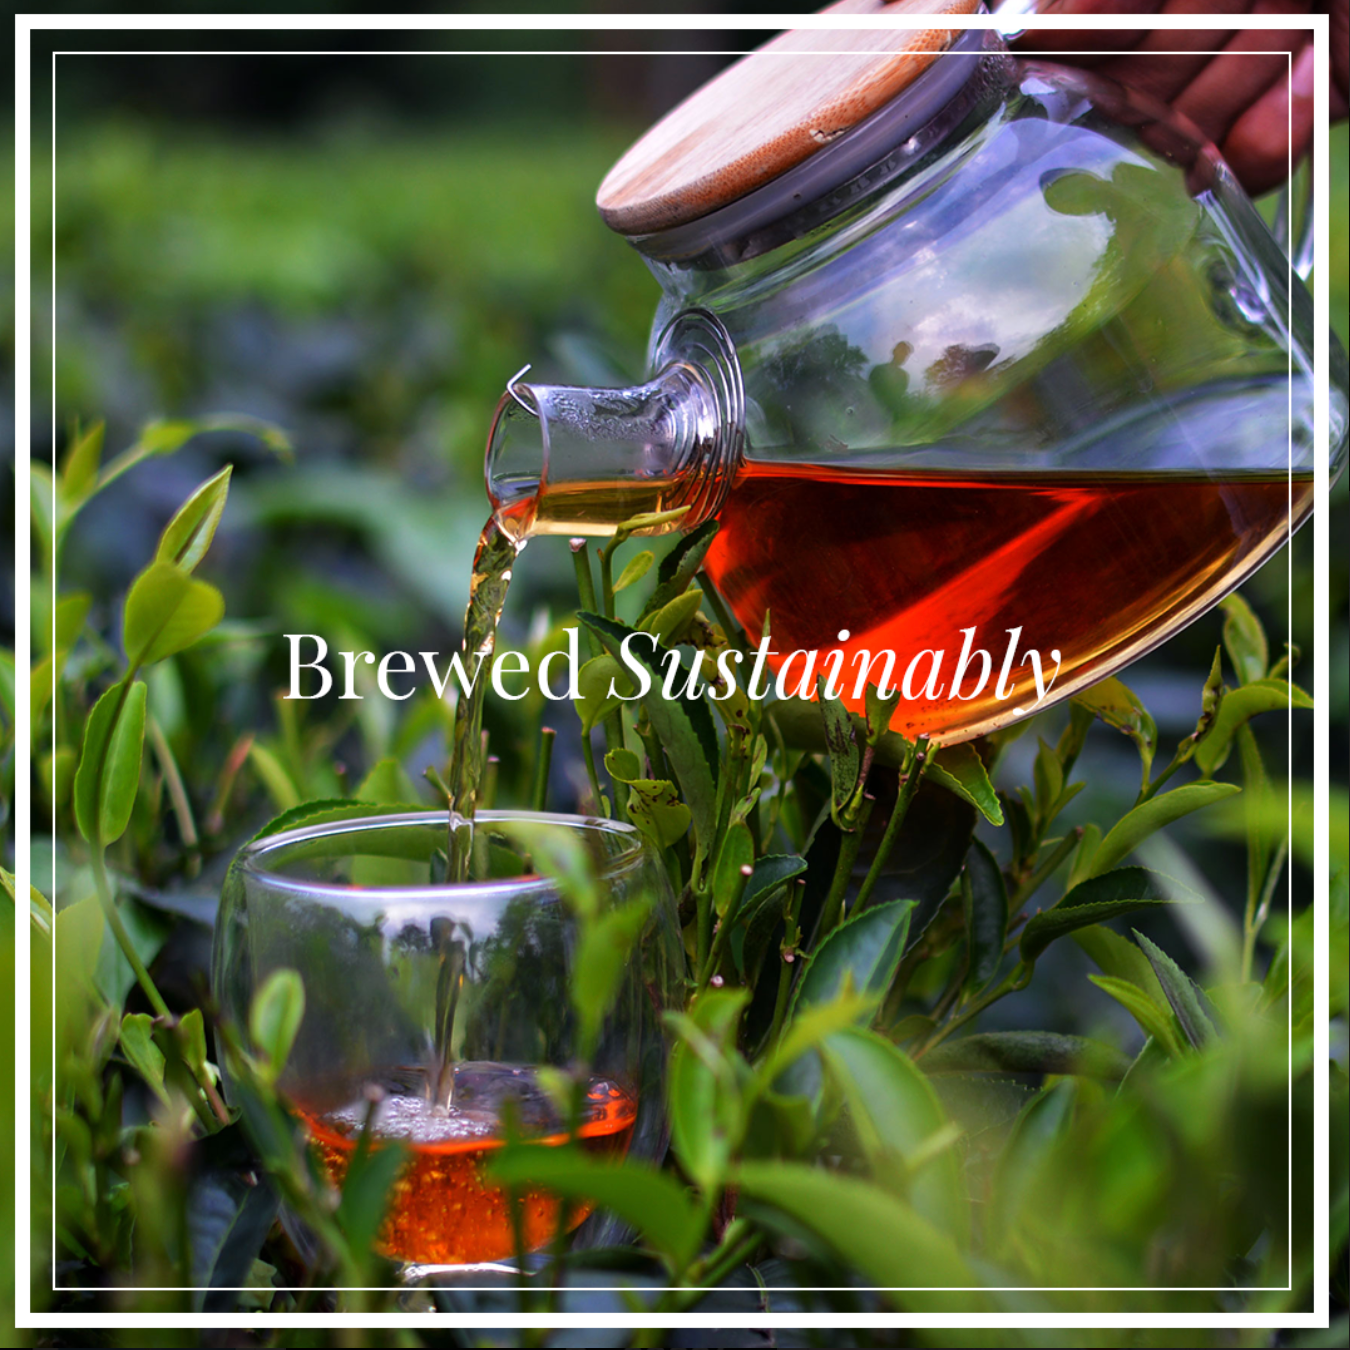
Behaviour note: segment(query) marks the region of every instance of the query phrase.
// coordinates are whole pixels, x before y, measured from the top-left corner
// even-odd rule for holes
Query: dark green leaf
[[[849,918],[826,937],[807,964],[793,998],[793,1013],[833,1001],[848,987],[862,997],[881,998],[889,988],[904,948],[914,902],[895,901],[867,909],[863,914]]]
[[[832,791],[832,813],[837,823],[852,799],[857,788],[861,763],[861,751],[851,715],[840,700],[829,698],[826,693],[824,677],[817,680],[818,703],[823,723],[826,747],[829,757]]]
[[[233,1126],[197,1142],[200,1168],[192,1180],[186,1209],[194,1310],[216,1313],[235,1311],[240,1288],[244,1287],[277,1213],[277,1197],[265,1177],[258,1177],[255,1158],[242,1137],[242,1127]]]
[[[1220,606],[1225,615],[1222,632],[1223,642],[1240,683],[1244,685],[1263,679],[1269,667],[1269,648],[1262,624],[1243,597],[1235,591],[1225,598]]]
[[[617,1164],[593,1160],[570,1146],[511,1145],[503,1149],[490,1165],[490,1178],[502,1185],[537,1185],[568,1199],[590,1200],[614,1213],[637,1229],[652,1249],[662,1255],[672,1270],[682,1270],[696,1253],[706,1223],[702,1212],[671,1175],[632,1160]]]
[[[1039,1031],[982,1032],[941,1043],[922,1057],[921,1064],[925,1072],[932,1074],[957,1073],[1022,1073],[1064,1075],[1082,1075],[1113,1080],[1121,1080],[1129,1066],[1129,1059],[1110,1045],[1083,1037]]]
[[[225,506],[232,469],[228,466],[220,472],[200,485],[180,508],[163,532],[156,553],[156,561],[174,564],[187,573],[192,572],[204,556],[214,536]]]
[[[1088,880],[1075,887],[1051,910],[1036,913],[1024,928],[1020,943],[1020,953],[1024,961],[1033,962],[1050,943],[1070,932],[1143,908],[1177,902],[1178,883],[1164,880],[1145,868],[1127,867]]]
[[[660,562],[657,573],[658,585],[644,608],[643,617],[657,612],[684,592],[697,572],[718,529],[717,520],[708,520],[683,537]]]
[[[74,783],[74,809],[77,824],[84,838],[97,847],[106,847],[122,835],[130,819],[139,782],[145,723],[147,687],[143,681],[136,681],[128,689],[124,682],[114,686],[102,695],[86,719],[84,741]]]
[[[1202,991],[1171,958],[1146,937],[1135,930],[1134,936],[1148,959],[1187,1039],[1194,1048],[1202,1049],[1218,1038],[1212,1007]]]
[[[806,860],[798,855],[766,855],[756,860],[753,865],[753,872],[746,888],[743,904],[747,906],[767,895],[786,882],[802,874],[807,868]]]
[[[714,866],[712,881],[714,902],[718,915],[726,917],[731,900],[738,895],[743,897],[748,880],[742,869],[752,869],[754,861],[754,843],[748,827],[741,821],[729,826],[723,837]]]
[[[970,743],[941,747],[934,753],[926,775],[928,779],[972,804],[994,825],[1002,825],[1004,817],[999,801],[980,756]]]
[[[1003,959],[1008,920],[1008,901],[1002,872],[992,854],[980,840],[973,840],[962,878],[962,897],[968,956],[964,988],[971,994],[977,994],[994,978]]]
[[[346,820],[381,814],[378,806],[372,810],[371,804],[340,798],[307,801],[277,815],[252,837],[250,843],[271,835],[313,824],[335,823]]]
[[[1241,790],[1235,784],[1196,782],[1157,796],[1132,809],[1106,835],[1093,857],[1092,870],[1094,876],[1099,877],[1131,853],[1143,839],[1185,815],[1234,795]]]
[[[123,638],[129,664],[133,668],[153,663],[188,647],[219,622],[225,610],[221,593],[206,583],[194,580],[178,566],[165,562],[154,562],[133,583],[125,604]]]

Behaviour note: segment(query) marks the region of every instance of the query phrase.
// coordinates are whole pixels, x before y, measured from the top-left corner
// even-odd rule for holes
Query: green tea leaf
[[[613,656],[604,653],[585,662],[578,673],[577,687],[581,696],[574,701],[584,734],[588,734],[612,710],[621,706],[623,699],[630,697],[636,692],[636,686],[628,673]],[[616,694],[610,695],[611,685]]]
[[[537,1186],[570,1200],[588,1200],[611,1211],[636,1229],[653,1250],[663,1257],[671,1271],[682,1271],[696,1253],[706,1224],[702,1211],[672,1175],[631,1159],[620,1163],[598,1161],[569,1146],[514,1144],[503,1148],[489,1165],[489,1179],[500,1185]]]
[[[1002,809],[979,753],[968,742],[955,745],[942,747],[934,753],[926,774],[927,780],[939,785],[971,804],[996,826],[1002,825],[1004,820]]]
[[[1131,981],[1111,976],[1089,975],[1089,980],[1124,1007],[1148,1036],[1175,1058],[1182,1052],[1169,1013]]]
[[[1178,788],[1147,801],[1129,811],[1106,835],[1093,857],[1092,870],[1094,877],[1099,877],[1129,855],[1143,839],[1185,815],[1236,794],[1241,790],[1234,784],[1197,782]]]
[[[1075,887],[1053,909],[1036,913],[1024,928],[1020,943],[1022,961],[1033,962],[1049,944],[1068,933],[1143,908],[1177,902],[1176,895],[1186,889],[1169,880],[1165,883],[1155,874],[1141,867],[1126,867],[1088,880]]]
[[[627,564],[618,579],[614,582],[613,589],[616,595],[643,578],[653,565],[654,555],[650,550],[644,550],[635,555]]]
[[[105,425],[101,419],[77,437],[67,452],[61,468],[60,483],[63,504],[67,508],[81,504],[94,491],[104,443]]]
[[[726,918],[731,900],[735,897],[744,895],[748,880],[741,869],[753,869],[755,844],[748,828],[742,821],[730,826],[723,837],[714,865],[712,880],[714,902],[718,915]]]
[[[359,786],[355,795],[359,801],[376,804],[410,803],[417,801],[419,795],[416,787],[398,760],[387,756],[376,763]]]
[[[165,1085],[165,1057],[154,1041],[152,1034],[152,1017],[148,1014],[126,1014],[122,1019],[119,1040],[123,1054],[163,1104],[168,1105],[171,1099]]]
[[[272,971],[254,996],[249,1013],[249,1031],[252,1042],[263,1058],[265,1079],[274,1084],[282,1073],[303,1019],[306,999],[304,985],[300,974],[293,969],[282,968]]]
[[[848,1105],[850,1118],[861,1145],[879,1178],[885,1176],[892,1158],[901,1163],[904,1196],[924,1218],[965,1243],[969,1226],[968,1203],[960,1167],[950,1147],[916,1165],[929,1143],[949,1126],[947,1116],[923,1072],[899,1049],[871,1031],[852,1028],[832,1034],[823,1044],[824,1058]]]
[[[707,1192],[722,1185],[730,1159],[739,1147],[745,1126],[735,1044],[741,1014],[750,997],[748,989],[707,989],[700,996],[686,1015],[675,1015],[668,1019],[678,1038],[669,1058],[667,1090],[673,1147],[685,1172]]]
[[[792,1008],[794,1013],[832,1001],[848,988],[864,998],[881,998],[889,988],[904,949],[914,901],[902,900],[871,907],[862,914],[849,918],[827,936],[807,963],[793,997]]]
[[[1102,925],[1095,925],[1077,930],[1073,933],[1074,940],[1106,976],[1117,978],[1135,985],[1160,1007],[1166,1006],[1166,998],[1144,953],[1129,939]]]
[[[130,820],[140,776],[145,723],[147,687],[143,681],[135,681],[129,688],[122,682],[103,693],[87,718],[79,767],[75,774],[73,799],[77,825],[84,838],[97,847],[105,847],[121,836]]]
[[[658,584],[643,610],[643,618],[659,611],[684,592],[698,571],[719,527],[717,520],[708,520],[683,537],[660,562],[657,573]]]
[[[649,673],[653,687],[641,701],[674,771],[685,803],[689,808],[698,844],[706,849],[711,843],[716,827],[716,768],[720,759],[714,722],[705,702],[680,692],[668,701],[661,692],[662,668],[670,650],[640,640],[629,643],[629,652]],[[578,618],[593,630],[614,656],[633,630],[618,622],[583,611]]]
[[[390,1193],[408,1159],[409,1150],[400,1140],[394,1140],[372,1147],[358,1143],[343,1179],[342,1191],[336,1218],[355,1251],[364,1252],[373,1248],[389,1204]]]
[[[1223,643],[1241,684],[1245,685],[1263,679],[1269,667],[1269,651],[1267,639],[1262,624],[1245,599],[1235,591],[1219,604],[1225,615],[1222,633]]]
[[[1157,728],[1154,720],[1137,696],[1116,678],[1108,678],[1075,695],[1072,702],[1089,710],[1108,725],[1127,735],[1136,745],[1141,761],[1142,779],[1146,785],[1149,779],[1151,766],[1157,747]]]
[[[1264,712],[1287,711],[1291,708],[1310,709],[1314,706],[1311,696],[1297,686],[1280,679],[1261,679],[1225,693],[1212,724],[1197,746],[1194,755],[1195,763],[1206,776],[1212,775],[1226,761],[1236,729],[1252,717]]]
[[[1062,1075],[1081,1075],[1117,1081],[1124,1077],[1130,1063],[1129,1058],[1106,1043],[1079,1036],[1037,1031],[1008,1031],[979,1033],[943,1042],[924,1054],[920,1062],[925,1073],[1020,1073]]]
[[[968,955],[964,989],[972,995],[985,988],[997,973],[1003,958],[1008,920],[1008,901],[1002,872],[992,854],[980,840],[973,840],[961,881],[961,889]]]
[[[827,697],[824,676],[817,679],[818,703],[823,722],[826,747],[828,753],[832,788],[832,812],[837,823],[841,823],[840,816],[850,803],[858,786],[861,758],[859,739],[854,728],[852,717],[841,701]]]
[[[153,663],[188,647],[219,622],[224,612],[224,602],[220,592],[206,583],[194,580],[178,566],[167,562],[154,562],[133,583],[125,604],[123,638],[129,664],[133,668]]]
[[[635,779],[629,782],[630,792],[627,805],[630,819],[660,850],[669,847],[685,836],[691,821],[691,812],[679,799],[675,785],[664,780]]]
[[[651,908],[649,898],[643,896],[612,910],[583,925],[576,949],[569,986],[572,1002],[578,1016],[580,1045],[592,1047],[617,992],[633,947],[641,935]]]
[[[861,1179],[835,1171],[789,1163],[743,1163],[734,1176],[743,1201],[755,1201],[755,1207],[777,1210],[826,1241],[844,1262],[860,1271],[868,1283],[897,1292],[892,1297],[905,1304],[927,1303],[912,1290],[978,1287],[979,1279],[963,1260],[955,1242],[902,1200]],[[988,1307],[987,1298],[979,1292],[963,1296],[974,1309]]]
[[[271,835],[312,824],[332,823],[380,814],[378,807],[373,809],[369,803],[341,798],[331,798],[307,801],[285,810],[271,820],[248,841],[251,843]]]
[[[642,620],[639,630],[651,633],[664,645],[668,646],[681,635],[689,622],[698,611],[702,598],[702,592],[695,589],[686,591]]]
[[[280,808],[283,815],[300,808],[303,795],[277,757],[261,743],[254,741],[249,747],[248,758],[259,776],[276,806]]]
[[[1194,1048],[1202,1049],[1215,1040],[1218,1035],[1208,1000],[1200,989],[1171,958],[1146,937],[1135,930],[1134,936],[1152,966],[1165,995],[1187,1039]]]
[[[164,530],[156,552],[156,560],[177,565],[185,572],[191,573],[204,556],[213,538],[223,512],[227,497],[232,468],[228,467],[201,484],[183,504]]]
[[[636,754],[625,748],[617,747],[607,753],[604,760],[605,766],[611,777],[620,782],[631,783],[641,776],[641,762]]]

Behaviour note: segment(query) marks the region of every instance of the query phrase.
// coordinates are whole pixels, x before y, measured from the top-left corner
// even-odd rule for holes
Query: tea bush
[[[34,466],[34,747],[35,893],[15,908],[33,935],[33,1301],[48,1311],[432,1310],[479,1314],[705,1311],[1284,1312],[1311,1306],[1312,1002],[1307,815],[1286,839],[1284,706],[1306,707],[1280,628],[1287,573],[1275,564],[1169,648],[1172,657],[974,746],[933,747],[889,734],[882,706],[668,700],[604,707],[615,642],[644,622],[688,665],[745,641],[699,573],[707,530],[655,549],[623,540],[573,559],[542,541],[524,556],[505,636],[534,662],[581,621],[591,657],[576,716],[533,699],[487,708],[497,804],[587,808],[628,818],[662,847],[685,925],[689,1004],[670,1021],[669,1160],[602,1167],[571,1148],[504,1147],[495,1175],[612,1208],[632,1231],[625,1248],[546,1251],[489,1292],[449,1280],[401,1291],[375,1243],[395,1155],[369,1152],[334,1197],[274,1087],[303,991],[284,977],[265,988],[247,1028],[220,1024],[205,979],[214,905],[229,857],[275,814],[301,820],[317,801],[438,803],[423,769],[445,773],[452,711],[425,691],[404,705],[274,700],[285,631],[321,631],[343,648],[454,644],[483,500],[472,476],[487,412],[511,369],[539,350],[571,380],[623,379],[650,311],[640,267],[590,219],[587,192],[618,147],[603,138],[528,157],[499,144],[249,155],[111,124],[62,160],[57,403],[73,416],[58,466]],[[1346,1302],[1346,847],[1343,788],[1334,788],[1331,904],[1332,1140],[1333,1301]],[[1295,541],[1294,643],[1307,647],[1307,547]],[[511,1339],[420,1326],[379,1337],[417,1345]],[[3,674],[8,801],[16,768],[11,665]],[[1178,1332],[1063,1335],[1064,1340],[1172,1344]],[[301,1254],[275,1218],[285,1204],[317,1240]],[[1305,776],[1308,713],[1293,712],[1293,771]],[[1272,1343],[1268,1332],[1194,1332],[1198,1342]],[[971,1333],[904,1332],[905,1342],[966,1343]],[[878,1333],[834,1331],[822,1342],[899,1343]],[[218,1065],[229,1056],[238,1100],[221,1097]],[[203,421],[208,406],[246,407],[249,417]],[[378,186],[361,199],[340,189],[358,172]],[[578,987],[573,1001],[597,1014],[601,990]],[[172,415],[136,431],[148,406]]]

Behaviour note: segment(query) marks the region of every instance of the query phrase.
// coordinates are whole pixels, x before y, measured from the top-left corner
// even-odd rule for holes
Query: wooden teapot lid
[[[703,86],[643,135],[608,173],[597,194],[597,206],[605,223],[623,234],[637,235],[685,224],[730,203],[796,165],[876,111],[915,80],[963,30],[927,29],[796,30],[783,33]],[[821,13],[942,15],[974,13],[980,0],[839,0]]]

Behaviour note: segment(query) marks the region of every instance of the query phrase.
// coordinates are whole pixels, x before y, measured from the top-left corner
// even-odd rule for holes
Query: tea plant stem
[[[1283,870],[1288,850],[1287,834],[1281,841],[1269,866],[1264,883],[1258,895],[1254,890],[1249,896],[1245,913],[1241,965],[1241,979],[1244,984],[1251,979],[1255,943],[1269,913],[1275,887]]]
[[[923,1045],[913,1053],[913,1058],[917,1059],[945,1039],[953,1032],[1006,995],[1026,987],[1030,981],[1034,967],[1019,962],[1000,984],[943,1025],[935,1029]]]
[[[864,910],[888,860],[910,805],[921,783],[930,759],[923,748],[918,748],[912,758],[907,771],[901,775],[897,799],[881,841],[854,905],[854,913],[860,913]]]
[[[594,759],[594,754],[589,732],[583,731],[581,741],[583,756],[595,802],[596,813],[608,816],[606,808],[606,800],[601,791]]]
[[[597,612],[597,607],[587,541],[582,538],[570,540],[570,544],[577,583],[579,603],[581,609],[592,613]],[[587,632],[587,641],[592,657],[602,655],[602,648],[599,638],[588,627]]]
[[[530,794],[530,810],[543,811],[546,805],[548,781],[553,747],[556,737],[556,731],[548,727],[541,727],[537,752]]]
[[[781,1033],[793,978],[798,937],[798,923],[804,883],[799,882],[790,886],[788,906],[785,916],[785,943],[792,949],[780,952],[780,971],[773,1018],[767,1042],[768,1047],[775,1046]]]
[[[1081,827],[1076,827],[1063,838],[1048,857],[1022,884],[1009,902],[1009,909],[1014,912],[1021,907],[1076,849],[1082,837],[1083,831]]]
[[[187,849],[195,851],[199,842],[194,818],[179,769],[162,729],[156,718],[152,715],[147,718],[147,732],[156,758],[160,765],[183,845]]]
[[[96,891],[107,922],[118,945],[157,1016],[169,1017],[169,1010],[137,952],[122,922],[107,874],[102,849],[95,847],[91,852],[91,865]]]
[[[827,935],[843,921],[845,900],[855,861],[860,850],[864,828],[872,806],[871,799],[865,798],[852,827],[842,831],[840,849],[830,888],[823,905],[811,943],[811,950],[815,951]]]

